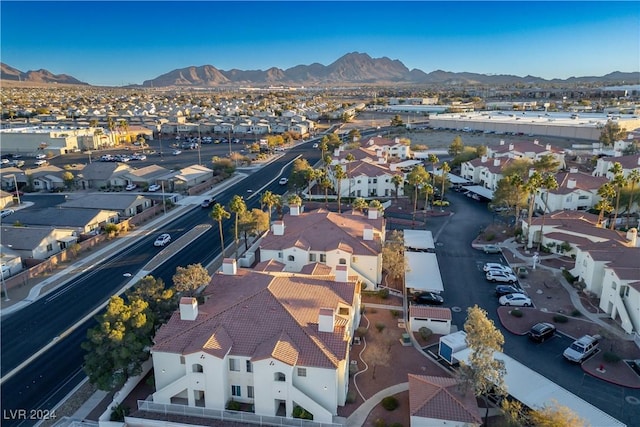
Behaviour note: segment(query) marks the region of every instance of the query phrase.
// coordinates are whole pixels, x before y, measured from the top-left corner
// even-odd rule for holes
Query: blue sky
[[[498,74],[532,75],[549,79],[591,75],[603,75],[613,71],[640,71],[640,3],[635,1],[605,2],[450,1],[446,2],[426,1],[394,2],[372,1],[340,2],[287,1],[229,2],[202,1],[188,2],[154,1],[128,2],[123,1],[57,2],[11,1],[1,0],[0,59],[5,63],[22,71],[44,68],[54,73],[65,73],[94,85],[121,85],[142,82],[177,68],[210,64],[221,70],[283,68],[316,62],[327,66],[348,52],[364,52],[375,58],[386,57],[399,60],[410,69],[417,68],[427,73],[436,70]]]

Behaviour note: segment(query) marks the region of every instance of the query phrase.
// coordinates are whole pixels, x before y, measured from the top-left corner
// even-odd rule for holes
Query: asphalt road
[[[524,336],[515,336],[502,327],[497,315],[498,302],[494,292],[495,285],[487,282],[482,271],[482,265],[486,262],[505,262],[501,255],[489,255],[471,248],[471,242],[476,237],[479,230],[493,221],[493,214],[487,210],[486,204],[478,202],[451,191],[447,196],[451,203],[451,210],[456,212],[447,223],[442,219],[428,219],[427,228],[435,232],[443,226],[436,245],[436,252],[445,290],[444,295],[445,305],[452,308],[452,321],[462,331],[466,316],[466,308],[476,304],[487,311],[488,316],[501,331],[505,338],[504,352],[521,363],[529,367],[588,402],[630,426],[637,425],[640,418],[640,405],[635,405],[627,401],[626,397],[631,397],[630,401],[640,401],[640,390],[625,388],[596,379],[583,372],[579,365],[568,363],[561,354],[571,344],[571,340],[559,334],[541,344],[532,343]]]
[[[158,251],[151,243],[160,232],[169,232],[175,240],[198,224],[207,223],[213,226],[152,273],[169,284],[177,266],[199,263],[206,265],[220,253],[220,243],[218,227],[208,216],[209,210],[197,206],[185,215],[159,228],[152,233],[79,275],[56,291],[13,314],[3,318],[1,329],[3,342],[1,351],[2,361],[1,370],[3,376],[53,340],[58,340],[57,344],[36,359],[25,368],[4,382],[1,387],[3,410],[28,409],[40,409],[49,410],[84,378],[81,368],[84,354],[79,345],[86,338],[86,332],[95,322],[92,318],[79,326],[73,333],[57,339],[63,332],[76,323],[125,285],[129,278],[123,276],[124,273],[136,274]],[[310,142],[287,151],[282,157],[251,174],[249,178],[238,183],[216,196],[218,203],[227,204],[234,194],[244,195],[248,209],[259,207],[259,193],[267,189],[282,194],[286,188],[277,184],[277,179],[281,174],[288,175],[291,163],[298,155],[304,155],[312,164],[319,160],[320,154]],[[3,419],[2,426],[27,426],[35,424],[38,420],[22,419]],[[233,219],[223,222],[226,244],[232,241]]]

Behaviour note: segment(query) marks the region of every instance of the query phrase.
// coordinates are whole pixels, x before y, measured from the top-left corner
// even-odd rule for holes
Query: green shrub
[[[519,309],[516,308],[516,309],[511,310],[510,313],[513,316],[519,318],[523,317],[524,313]]]
[[[296,406],[295,406],[292,413],[292,417],[295,418],[313,420],[313,415],[300,406],[298,405]]]
[[[382,289],[378,291],[378,296],[383,299],[387,299],[389,296],[389,289],[385,288]]]
[[[377,322],[375,325],[375,326],[378,331],[378,332],[382,332],[385,328],[386,326],[385,324],[381,322]]]
[[[361,326],[356,329],[355,335],[359,337],[362,337],[366,335],[368,331],[368,328]]]
[[[557,314],[553,316],[553,321],[556,323],[567,323],[569,319],[568,318],[568,317],[561,314]]]
[[[356,400],[356,394],[353,390],[349,390],[346,397],[346,403],[354,403]]]
[[[120,421],[120,422],[124,421],[124,417],[130,414],[130,408],[127,406],[122,405],[124,404],[120,404],[112,408],[112,411],[110,417],[110,421]]]
[[[379,418],[374,421],[374,427],[387,427],[386,421],[380,418]]]
[[[427,339],[431,336],[433,332],[429,328],[425,327],[422,327],[418,329],[421,337],[426,340]]]
[[[239,402],[232,400],[230,400],[227,404],[226,409],[228,410],[239,411],[241,407],[241,405]]]
[[[381,403],[383,407],[384,408],[389,411],[392,411],[396,409],[399,405],[398,399],[393,396],[388,396],[384,398],[383,399]]]
[[[495,234],[493,233],[488,233],[484,235],[484,240],[487,241],[491,241],[495,239]]]
[[[580,310],[576,309],[574,309],[571,313],[572,316],[574,317],[578,317],[582,315],[582,312]]]
[[[363,305],[365,304],[361,305],[360,310],[360,314],[364,314],[365,312],[365,305]]]
[[[398,318],[400,315],[400,311],[396,310],[390,310],[390,313],[393,318]]]
[[[567,270],[565,269],[561,271],[566,280],[571,284],[572,284],[576,281],[576,277],[575,277]]]
[[[618,363],[621,359],[621,357],[614,353],[609,351],[606,351],[603,355],[603,360],[608,363]]]

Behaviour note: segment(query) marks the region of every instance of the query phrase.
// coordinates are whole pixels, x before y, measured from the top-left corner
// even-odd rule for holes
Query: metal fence
[[[138,400],[138,410],[157,413],[207,418],[248,423],[260,425],[277,426],[304,427],[343,427],[342,424],[330,423],[324,423],[308,420],[275,416],[270,416],[260,415],[253,413],[240,411],[222,410],[200,407],[195,407],[177,404],[164,404],[143,400]]]

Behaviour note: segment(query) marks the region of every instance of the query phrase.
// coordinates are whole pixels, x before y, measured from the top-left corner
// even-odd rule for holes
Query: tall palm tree
[[[246,212],[247,209],[246,204],[242,197],[238,195],[234,195],[232,199],[229,204],[229,210],[235,214],[235,229],[234,236],[236,245],[236,249],[238,246],[238,226],[239,218],[242,213]]]
[[[117,142],[113,140],[114,136],[114,132],[116,128],[116,124],[112,117],[110,115],[107,120],[107,126],[109,130],[110,134],[110,138],[112,139],[112,144],[116,145],[114,144]]]
[[[417,165],[419,166],[414,167],[411,172],[407,176],[407,182],[414,187],[414,205],[413,209],[412,220],[415,220],[415,216],[417,208],[418,188],[422,185],[427,182],[429,177],[428,174],[422,165]]]
[[[447,174],[451,171],[451,167],[449,166],[448,162],[444,162],[442,165],[441,170],[442,174],[441,175],[442,181],[441,192],[441,196],[442,200],[444,200],[445,190],[445,185],[447,181]]]
[[[267,211],[269,224],[271,223],[271,215],[273,207],[277,204],[276,195],[270,191],[268,190],[262,194],[260,201],[262,205],[267,207]]]
[[[509,183],[513,188],[515,192],[520,193],[522,190],[524,182],[521,176],[517,174],[513,174],[507,178]],[[520,220],[519,219],[520,211],[520,205],[517,201],[518,197],[514,206],[514,213],[516,221]]]
[[[403,175],[399,174],[392,176],[391,181],[393,184],[395,188],[395,197],[397,200],[400,185],[402,185],[404,181],[404,179]]]
[[[431,175],[432,182],[431,183],[432,187],[435,188],[435,167],[439,162],[439,158],[434,154],[429,154],[427,160],[427,161],[431,163],[432,168]]]
[[[345,157],[345,159],[347,162],[347,169],[346,174],[349,181],[349,189],[348,196],[352,198],[351,189],[351,181],[352,179],[350,175],[350,163],[354,161],[355,161],[355,157],[352,153],[348,153]]]
[[[627,216],[626,225],[628,229],[630,225],[630,214],[633,204],[634,193],[636,184],[640,183],[640,169],[634,169],[627,175],[627,180],[630,186],[630,192],[628,205],[627,212]]]
[[[611,203],[616,194],[615,188],[613,186],[609,181],[600,187],[597,191],[598,196],[600,196],[600,201],[596,205],[596,209],[600,210],[598,218],[598,226],[602,226],[604,219],[604,213],[609,212],[613,209],[613,205]]]
[[[333,175],[336,181],[337,196],[338,202],[338,213],[341,213],[341,186],[342,180],[346,179],[347,175],[340,164],[335,164],[333,170]]]
[[[558,188],[558,183],[554,175],[549,174],[545,176],[545,177],[541,185],[542,188],[546,189],[545,193],[545,207],[543,210],[543,214],[540,232],[540,239],[538,243],[538,247],[537,250],[540,251],[543,238],[543,230],[545,223],[546,214],[546,210],[548,206],[548,200],[549,192]]]
[[[128,132],[128,124],[127,120],[123,119],[120,119],[118,123],[118,127],[120,130],[122,132],[127,136],[126,141],[128,141],[127,130]]]
[[[527,245],[530,249],[533,245],[531,231],[530,233],[531,228],[535,198],[536,195],[543,181],[542,175],[538,171],[534,171],[531,175],[525,184],[524,187],[527,192],[529,196],[528,207],[528,217],[527,228],[528,226],[527,235]]]
[[[612,181],[611,181],[616,191],[616,200],[614,212],[614,216],[613,220],[610,225],[610,229],[613,230],[615,229],[619,208],[620,201],[620,197],[623,189],[627,184],[627,180],[623,174],[620,173],[615,175]]]
[[[327,174],[326,171],[325,171],[320,179],[320,187],[324,190],[325,200],[325,207],[329,206],[328,205],[328,190],[332,187],[332,183]]]
[[[223,256],[225,251],[223,230],[222,225],[222,221],[231,217],[230,213],[225,210],[223,206],[218,203],[216,203],[212,209],[209,215],[213,220],[218,222],[222,252]]]

